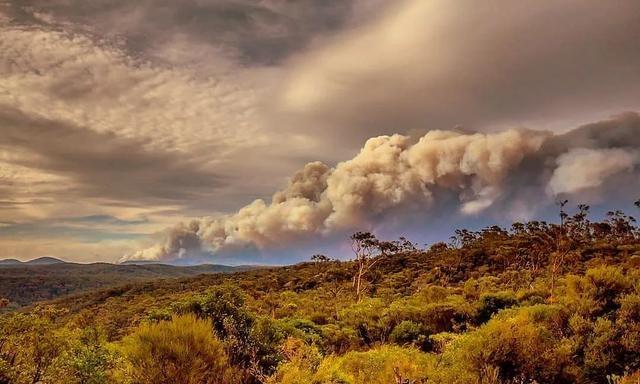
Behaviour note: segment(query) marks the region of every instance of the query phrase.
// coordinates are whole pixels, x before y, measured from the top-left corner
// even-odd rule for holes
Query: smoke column
[[[122,260],[153,260],[172,261],[181,259],[211,257],[221,253],[231,254],[250,248],[259,251],[320,237],[375,226],[376,222],[397,215],[409,215],[407,207],[421,207],[424,211],[437,204],[444,194],[458,202],[454,209],[456,214],[477,215],[493,209],[505,210],[507,200],[517,200],[526,183],[529,193],[532,188],[549,202],[559,195],[570,195],[600,188],[607,179],[622,175],[638,181],[640,117],[637,113],[627,113],[611,119],[581,127],[562,135],[526,129],[513,129],[495,133],[464,133],[453,131],[431,131],[415,141],[404,135],[379,136],[369,139],[355,157],[331,167],[320,162],[310,162],[292,176],[287,186],[274,194],[270,202],[258,199],[229,215],[202,218],[187,225],[180,224],[169,230],[163,243],[126,256]]]

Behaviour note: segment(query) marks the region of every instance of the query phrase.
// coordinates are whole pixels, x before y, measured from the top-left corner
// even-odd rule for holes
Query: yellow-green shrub
[[[123,341],[122,350],[130,365],[128,375],[134,383],[145,384],[179,383],[184,384],[220,384],[227,383],[227,359],[222,344],[213,334],[211,321],[198,319],[194,315],[175,316],[171,321],[164,321],[154,324],[143,324]]]

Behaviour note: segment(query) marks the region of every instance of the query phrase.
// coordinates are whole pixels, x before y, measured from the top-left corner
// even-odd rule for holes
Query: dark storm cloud
[[[304,47],[314,36],[338,29],[350,14],[354,1],[333,0],[329,1],[302,0],[298,1],[203,0],[146,0],[138,1],[116,0],[97,0],[93,1],[75,0],[16,0],[10,2],[14,17],[24,22],[34,22],[32,11],[47,12],[59,20],[86,26],[101,34],[118,35],[126,38],[126,44],[133,52],[142,53],[165,43],[176,35],[185,35],[190,42],[197,42],[228,50],[244,64],[273,64],[288,56],[292,52]]]
[[[28,116],[17,110],[8,108],[0,108],[0,147],[21,155],[12,159],[15,164],[67,177],[72,181],[65,194],[69,196],[79,196],[142,202],[182,202],[209,192],[222,184],[221,178],[175,152],[150,151],[145,146],[145,142],[116,136],[109,133],[100,133],[87,129],[76,127],[64,122]]]

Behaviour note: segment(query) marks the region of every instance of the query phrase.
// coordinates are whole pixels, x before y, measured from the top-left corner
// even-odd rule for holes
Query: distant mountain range
[[[256,266],[231,266],[211,264],[205,264],[189,266],[179,266],[143,261],[133,261],[121,264],[100,263],[84,264],[66,262],[52,257],[43,257],[23,262],[15,259],[8,259],[0,260],[0,298],[6,298],[10,300],[13,309],[39,301],[52,299],[66,295],[83,292],[94,289],[113,287],[132,283],[171,278],[185,278],[203,274],[228,273],[260,268]]]
[[[165,263],[154,260],[129,260],[122,263],[107,263],[103,262],[89,263],[84,263],[68,262],[57,258],[45,256],[26,261],[22,261],[15,259],[0,259],[0,267],[5,266],[18,266],[41,265],[67,264],[80,265],[104,264],[119,265],[165,265],[179,267],[205,267],[214,266],[223,269],[228,268],[251,269],[258,266],[249,266],[245,265],[237,266],[229,266],[225,265],[204,263],[198,264],[184,264],[177,262],[171,262]]]
[[[159,264],[166,264],[164,263],[160,263],[159,261],[151,260],[128,260],[118,264],[123,265],[140,265]]]
[[[15,259],[4,259],[0,260],[0,266],[9,265],[42,265],[63,264],[67,262],[53,257],[42,257],[34,259],[27,261],[22,261]]]

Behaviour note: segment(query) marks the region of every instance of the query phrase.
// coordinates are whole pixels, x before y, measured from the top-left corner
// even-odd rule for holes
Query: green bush
[[[479,323],[483,323],[489,320],[492,315],[503,309],[511,307],[517,304],[518,300],[512,292],[499,292],[495,293],[482,294],[478,302],[477,320]]]
[[[122,351],[130,365],[128,376],[134,383],[143,384],[179,383],[186,384],[225,384],[228,373],[228,361],[222,343],[213,334],[211,321],[199,319],[192,315],[175,316],[171,321],[164,321],[154,324],[145,324],[141,326],[123,341]]]
[[[566,380],[568,374],[564,369],[570,365],[571,353],[564,348],[548,327],[548,321],[558,315],[555,307],[543,306],[507,311],[493,318],[485,325],[454,340],[451,346],[444,351],[447,368],[442,370],[443,382],[457,382],[455,376],[466,375],[471,382],[485,383],[492,374],[504,382],[528,382],[551,383]]]
[[[432,356],[421,352],[413,348],[405,348],[394,346],[385,346],[364,352],[350,352],[341,356],[331,356],[323,360],[315,370],[312,366],[301,364],[284,364],[270,380],[268,384],[386,384],[400,382],[418,383],[427,381],[430,372],[433,372],[434,360]]]
[[[397,344],[403,345],[408,344],[412,344],[418,341],[421,335],[421,329],[420,325],[416,323],[411,321],[405,320],[395,326],[390,336],[390,341]]]

